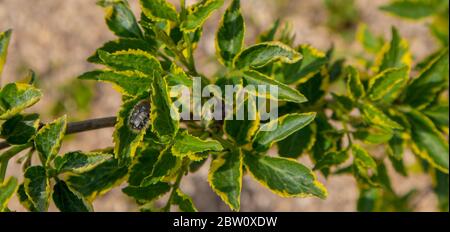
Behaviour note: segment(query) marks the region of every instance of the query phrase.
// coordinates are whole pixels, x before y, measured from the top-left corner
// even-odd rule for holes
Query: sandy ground
[[[114,37],[107,29],[103,17],[103,10],[95,5],[95,0],[0,0],[0,31],[13,28],[14,32],[6,67],[3,74],[3,83],[19,79],[25,72],[27,68],[32,68],[39,76],[45,95],[42,101],[32,109],[44,114],[58,90],[58,86],[71,80],[81,73],[94,67],[85,60],[96,48]],[[334,44],[344,52],[361,49],[357,45],[349,43],[329,31],[326,26],[326,12],[320,0],[282,0],[278,5],[268,0],[243,0],[242,5],[247,24],[247,45],[253,41],[255,33],[268,29],[273,21],[280,16],[291,22],[297,34],[296,43],[307,43],[324,50]],[[356,207],[357,191],[354,179],[349,176],[339,176],[326,179],[320,176],[320,180],[324,183],[329,191],[329,199],[323,200],[310,198],[302,199],[283,199],[273,194],[248,177],[243,178],[242,211],[354,211]],[[423,23],[414,23],[401,21],[377,11],[377,7],[387,0],[357,0],[357,5],[362,17],[362,21],[368,24],[374,32],[389,38],[391,24],[397,26],[402,34],[411,42],[411,50],[415,57],[422,58],[436,49],[427,29]],[[182,184],[183,190],[192,196],[199,210],[204,211],[227,211],[228,209],[210,189],[206,180],[208,165],[185,179]],[[431,181],[427,176],[415,175],[405,178],[394,174],[393,184],[398,193],[407,193],[412,187],[419,190],[420,199],[416,199],[418,211],[435,211],[436,200],[433,195],[426,193]],[[210,60],[215,53],[214,38],[220,13],[215,13],[207,23],[196,57],[200,71],[208,75],[214,73],[216,63]],[[112,145],[112,129],[104,129],[80,134],[63,144],[62,151],[82,149],[87,150]],[[120,103],[120,96],[107,84],[98,84],[92,110],[89,117],[97,117],[115,115]],[[94,204],[97,211],[137,211],[136,205],[117,188],[96,200]],[[21,176],[20,166],[12,162],[7,174]],[[24,211],[15,199],[10,205],[13,210]],[[133,10],[138,11],[137,0],[130,0]],[[300,161],[311,166],[305,157]]]

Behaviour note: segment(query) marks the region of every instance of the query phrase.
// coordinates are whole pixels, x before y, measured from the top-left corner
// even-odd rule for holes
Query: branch
[[[104,128],[113,127],[116,123],[117,118],[113,116],[112,117],[108,117],[92,119],[87,120],[83,121],[68,123],[67,127],[66,134],[73,134],[91,130],[101,129]],[[5,141],[1,141],[3,142],[0,142],[0,150],[10,147],[11,145]]]

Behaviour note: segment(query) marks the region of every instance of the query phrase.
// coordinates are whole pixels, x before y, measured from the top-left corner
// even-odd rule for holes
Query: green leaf
[[[177,189],[176,193],[174,196],[173,200],[173,204],[178,205],[179,208],[181,212],[196,212],[198,211],[193,203],[192,198],[180,191],[182,190],[178,189]]]
[[[115,144],[114,151],[115,156],[121,163],[129,161],[135,154],[136,150],[143,138],[149,124],[150,106],[148,93],[143,93],[143,94],[125,102],[122,106],[118,114],[115,130],[113,135]]]
[[[2,183],[0,183],[0,212],[4,212],[6,209],[9,201],[13,196],[16,192],[18,188],[18,183],[16,178],[14,177],[10,177],[6,182]]]
[[[41,161],[47,165],[56,157],[58,153],[64,136],[66,131],[67,123],[67,119],[66,115],[63,116],[48,124],[41,128],[36,135],[34,141],[36,150],[38,151]]]
[[[392,38],[390,43],[385,45],[378,55],[376,69],[379,73],[389,68],[400,68],[404,66],[411,67],[411,54],[409,50],[409,45],[406,40],[401,38],[396,28],[394,26],[392,29]]]
[[[174,6],[170,3],[165,0],[140,0],[142,11],[147,18],[154,20],[160,20],[165,19],[170,20],[175,22],[178,21],[178,14]]]
[[[58,173],[71,172],[79,174],[89,171],[93,169],[99,165],[107,161],[113,157],[111,154],[102,153],[98,152],[87,152],[87,153],[79,151],[73,151],[75,152],[70,152],[61,157],[61,156],[56,157],[55,162],[54,160],[55,165],[55,169],[56,169]]]
[[[17,192],[17,196],[19,200],[19,201],[25,208],[31,212],[36,212],[38,211],[34,206],[30,199],[30,198],[26,193],[25,189],[24,184],[20,184],[18,187]]]
[[[449,106],[448,102],[439,103],[436,105],[426,109],[423,113],[427,115],[436,125],[436,126],[441,127],[448,128],[449,124]]]
[[[170,73],[165,76],[166,81],[169,86],[173,86],[180,85],[186,86],[190,88],[193,86],[193,82],[192,78],[185,73],[182,68],[181,68],[174,63],[173,62],[170,68]]]
[[[309,124],[309,125],[298,131],[292,134],[285,139],[278,142],[278,152],[281,157],[293,158],[297,158],[301,156],[305,152],[311,150],[314,145],[316,138],[316,128],[315,124]]]
[[[409,78],[409,67],[404,66],[401,68],[390,68],[385,70],[376,76],[370,79],[368,89],[368,94],[369,98],[373,101],[380,101],[391,102],[398,97],[405,87]]]
[[[299,83],[296,89],[304,95],[308,101],[308,102],[304,103],[307,105],[312,106],[317,103],[324,98],[326,93],[324,90],[329,80],[329,76],[327,73],[323,72],[319,72],[304,82]]]
[[[391,155],[388,156],[388,157],[392,165],[392,166],[396,172],[405,177],[409,176],[408,175],[408,172],[407,168],[404,163],[403,159],[397,159]]]
[[[240,145],[244,145],[250,143],[253,136],[257,130],[260,124],[260,120],[259,115],[257,112],[256,100],[251,100],[254,99],[250,97],[244,101],[236,107],[236,112],[233,116],[233,120],[225,120],[223,128],[228,137],[234,140],[236,144]],[[243,115],[243,120],[238,120],[238,115]]]
[[[187,18],[181,23],[180,29],[185,32],[190,32],[194,31],[200,27],[202,27],[203,24],[206,20],[212,13],[213,12],[218,9],[223,5],[224,1],[222,0],[203,0],[198,3],[190,6],[189,5]]]
[[[100,59],[99,52],[100,51],[104,51],[110,53],[114,53],[119,51],[138,50],[144,51],[150,53],[154,51],[156,46],[156,42],[148,41],[140,39],[130,38],[119,38],[119,39],[107,42],[103,46],[96,50],[94,54],[90,56],[87,60],[92,63],[103,64],[105,63]]]
[[[448,212],[449,210],[449,175],[438,171],[436,171],[436,173],[434,177],[434,181],[435,185],[434,185],[433,189],[437,196],[439,204],[438,205],[440,210],[444,212]]]
[[[301,129],[306,126],[314,120],[316,113],[301,113],[303,114],[294,113],[292,114],[288,114],[271,121],[268,123],[261,126],[254,138],[253,143],[253,147],[257,150],[265,150],[269,148],[275,142],[280,141],[286,138],[290,135]]]
[[[153,170],[151,174],[142,180],[141,186],[147,186],[147,185],[156,183],[160,181],[165,177],[169,177],[178,170],[179,167],[181,167],[181,159],[177,157],[172,154],[171,147],[167,147],[167,148],[160,152],[158,158],[153,167]]]
[[[282,66],[283,77],[283,83],[290,84],[299,82],[303,82],[307,80],[313,76],[320,71],[323,66],[328,62],[328,59],[324,53],[309,45],[302,45],[297,49],[300,54],[302,54],[303,58],[296,62],[291,64],[286,64]]]
[[[404,146],[405,148],[404,139],[400,136],[402,135],[395,135],[389,140],[388,147],[388,154],[397,160],[401,160],[403,158],[404,154]]]
[[[348,151],[346,150],[342,150],[344,151],[334,151],[325,153],[325,155],[320,159],[318,161],[315,165],[314,170],[318,170],[326,168],[328,168],[334,165],[338,165],[344,163],[349,157]]]
[[[105,19],[108,26],[111,31],[118,36],[121,37],[142,38],[142,33],[134,16],[128,5],[127,1],[117,0],[113,1],[105,0],[101,0],[97,4],[105,8],[106,14]]]
[[[123,93],[130,96],[134,96],[139,95],[146,91],[149,91],[152,80],[152,78],[139,72],[133,71],[121,71],[117,72],[109,71],[96,70],[96,71],[87,72],[77,78],[84,80],[93,80],[107,82],[114,84],[114,88],[118,89],[118,92]]]
[[[6,120],[21,112],[23,110],[33,105],[41,99],[42,95],[41,91],[37,89],[33,86],[28,84],[20,83],[11,83],[4,86],[0,91],[0,120]]]
[[[380,193],[379,189],[375,188],[364,188],[360,190],[359,197],[357,203],[357,208],[358,212],[372,212],[376,210],[376,206],[377,202],[380,198]]]
[[[49,199],[51,195],[51,189],[50,182],[46,174],[45,168],[41,166],[33,166],[28,168],[25,172],[24,177],[25,178],[24,183],[25,192],[32,204],[35,209],[40,212],[47,211],[49,204]]]
[[[373,126],[371,127],[358,129],[357,131],[353,133],[353,136],[357,139],[369,144],[380,144],[388,142],[391,138],[392,138],[393,134],[392,130],[383,128],[378,126]]]
[[[418,77],[414,79],[408,87],[405,99],[406,102],[413,107],[419,108],[421,109],[427,106],[435,99],[437,94],[448,87],[449,73],[449,52],[448,48],[446,48],[434,59],[421,71]]]
[[[152,201],[159,198],[160,197],[166,193],[170,191],[171,187],[168,183],[162,182],[158,182],[153,184],[145,186],[128,186],[122,190],[125,194],[139,201]]]
[[[363,116],[364,120],[371,125],[379,126],[380,127],[388,130],[397,129],[401,130],[404,128],[396,122],[391,119],[382,111],[373,105],[367,102],[366,102],[360,106]]]
[[[435,38],[440,42],[441,46],[448,47],[449,45],[449,7],[447,4],[447,8],[441,8],[447,10],[442,10],[439,14],[434,16],[430,25],[428,26],[430,31],[431,31]]]
[[[187,156],[195,160],[195,155],[193,158],[194,153],[199,153],[207,151],[219,151],[224,150],[222,146],[218,141],[210,139],[204,140],[194,136],[190,135],[187,131],[182,131],[184,132],[179,133],[176,138],[174,143],[171,149],[174,156],[183,157]]]
[[[222,62],[228,66],[230,66],[234,58],[241,50],[243,46],[244,42],[245,27],[244,20],[243,16],[241,15],[240,4],[240,0],[233,0],[229,7],[225,12],[220,23],[216,38],[216,47],[218,56]]]
[[[356,39],[360,42],[366,51],[372,53],[376,53],[382,49],[384,42],[383,38],[381,37],[377,37],[374,35],[372,33],[369,29],[366,24],[360,24],[357,31],[356,35]]]
[[[8,48],[12,32],[12,30],[8,30],[0,33],[0,78],[3,70],[3,67],[6,61],[8,50]]]
[[[139,71],[143,73],[148,75],[153,76],[155,72],[160,73],[163,71],[159,62],[155,57],[148,53],[144,51],[140,50],[130,50],[124,51],[118,51],[113,53],[109,53],[104,51],[98,51],[100,57],[106,65],[114,69],[121,71],[128,70],[135,71]]]
[[[399,16],[404,18],[417,20],[423,18],[428,17],[439,11],[445,2],[446,1],[434,0],[394,0],[389,3],[380,7],[381,10],[388,12],[394,15]]]
[[[125,178],[128,171],[128,166],[119,166],[118,161],[114,159],[111,159],[86,172],[79,174],[71,174],[67,180],[67,183],[71,188],[80,193],[90,202],[98,196],[103,194],[107,192],[112,188],[122,183]]]
[[[407,115],[410,121],[412,126],[411,131],[411,137],[414,142],[412,147],[414,152],[415,153],[427,161],[433,166],[445,173],[448,173],[449,165],[449,147],[448,143],[445,139],[440,133],[435,126],[432,121],[421,113],[415,110],[411,110]]]
[[[279,28],[280,24],[280,19],[277,19],[273,24],[270,29],[260,34],[259,39],[260,42],[268,42],[273,41],[275,40],[275,36]]]
[[[64,181],[57,181],[54,187],[53,191],[53,200],[58,209],[62,212],[92,212],[93,210],[91,203],[84,199],[84,197],[79,193],[70,188]]]
[[[179,128],[179,123],[178,119],[174,119],[173,114],[178,118],[178,111],[174,107],[169,96],[168,87],[165,79],[159,74],[155,75],[152,83],[151,100],[151,112],[150,116],[152,124],[152,130],[158,137],[162,143],[167,143],[171,141],[175,136]]]
[[[148,147],[143,150],[142,151],[137,153],[136,157],[133,162],[132,167],[131,165],[128,181],[128,183],[133,186],[139,186],[144,179],[146,177],[152,174],[154,164],[155,164],[157,160],[160,153],[160,150],[153,147]]]
[[[274,100],[285,101],[300,103],[307,101],[306,97],[296,90],[282,83],[268,77],[256,71],[245,71],[243,74],[247,85],[251,85],[255,86],[256,90],[261,86],[265,86],[266,91],[268,95],[268,97]],[[270,90],[270,86],[277,86],[278,92],[278,96],[273,95],[272,91]],[[261,97],[266,97],[265,95]]]
[[[378,180],[377,165],[375,161],[367,152],[367,151],[360,146],[353,143],[352,148],[352,153],[354,158],[353,163],[353,173],[359,184],[363,185],[374,186],[378,186]]]
[[[363,84],[361,83],[359,71],[355,68],[351,66],[349,66],[347,70],[348,74],[347,85],[347,90],[348,96],[354,100],[357,100],[365,96],[365,90]]]
[[[233,210],[238,211],[240,208],[240,196],[242,188],[243,166],[243,156],[240,149],[232,149],[234,150],[224,152],[214,159],[211,164],[208,176],[208,181],[211,187],[216,194]]]
[[[27,115],[17,115],[9,119],[3,123],[1,130],[1,134],[6,140],[10,144],[20,145],[23,144],[28,143],[31,139],[36,133],[38,129],[40,120],[38,114],[31,114]]]
[[[250,67],[255,68],[259,68],[264,66],[268,64],[279,60],[285,63],[294,63],[301,59],[302,55],[293,49],[286,45],[279,42],[264,42],[249,47],[243,50],[234,58],[233,63],[234,67],[238,69],[242,69]]]
[[[284,158],[279,158],[257,155],[246,153],[244,157],[244,162],[250,174],[264,186],[268,188],[273,192],[283,197],[308,197],[313,196],[325,199],[327,196],[327,191],[321,183],[317,181],[317,178],[312,171],[303,165],[293,160]]]

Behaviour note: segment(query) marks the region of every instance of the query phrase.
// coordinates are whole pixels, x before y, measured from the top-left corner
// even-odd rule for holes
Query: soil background
[[[48,112],[64,92],[63,86],[73,82],[78,75],[96,67],[86,62],[86,58],[105,42],[114,38],[104,22],[104,10],[95,5],[96,0],[0,0],[0,32],[10,28],[14,30],[2,82],[16,81],[23,77],[29,68],[33,69],[39,77],[39,84],[45,94],[44,98],[30,110],[42,113],[44,121],[48,121],[55,116]],[[308,43],[324,51],[334,44],[338,54],[357,52],[361,50],[358,44],[344,39],[326,26],[327,12],[321,0],[284,0],[280,1],[262,0],[242,0],[242,10],[247,24],[246,44],[252,43],[257,33],[268,29],[278,17],[291,22],[296,34],[296,43]],[[319,177],[329,191],[329,197],[325,200],[310,198],[301,199],[297,198],[289,199],[280,198],[248,177],[244,177],[241,204],[241,211],[355,211],[358,192],[354,179],[350,176],[337,176],[326,179]],[[360,21],[366,23],[377,34],[390,38],[391,25],[395,25],[404,37],[408,39],[414,57],[420,59],[434,51],[436,45],[426,26],[426,22],[418,22],[403,21],[379,11],[378,7],[388,1],[385,0],[355,0],[360,16]],[[228,211],[228,207],[212,192],[206,180],[209,164],[183,180],[182,189],[191,196],[200,211]],[[396,193],[403,194],[414,188],[418,190],[417,196],[414,200],[417,211],[436,211],[436,199],[430,191],[431,181],[429,177],[413,173],[407,178],[392,173],[392,180]],[[213,74],[216,69],[214,39],[219,19],[225,6],[221,11],[214,13],[205,26],[203,36],[196,54],[197,63],[200,71],[207,75]],[[84,118],[89,118],[115,115],[120,105],[120,96],[107,84],[94,84],[95,91],[90,111],[84,114]],[[72,150],[89,150],[112,145],[112,129],[103,129],[71,136],[63,145],[61,153]],[[95,211],[138,211],[135,202],[121,193],[119,187],[94,201]],[[21,166],[12,160],[7,175],[14,175],[22,179]],[[15,197],[9,206],[12,210],[25,211]],[[139,9],[137,0],[128,0],[137,14]],[[309,160],[305,155],[300,161],[311,167]],[[69,115],[76,114],[77,109],[69,109],[65,112]],[[52,205],[51,211],[58,210]],[[415,161],[410,156],[409,161]]]

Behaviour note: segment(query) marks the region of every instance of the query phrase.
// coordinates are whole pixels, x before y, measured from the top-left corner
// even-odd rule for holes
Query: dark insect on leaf
[[[132,130],[139,131],[143,129],[147,124],[149,120],[150,108],[150,102],[147,100],[143,100],[137,104],[132,111],[130,115],[130,117],[128,121],[129,125]]]

